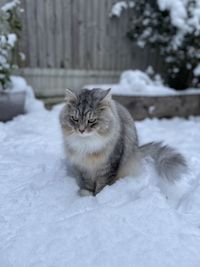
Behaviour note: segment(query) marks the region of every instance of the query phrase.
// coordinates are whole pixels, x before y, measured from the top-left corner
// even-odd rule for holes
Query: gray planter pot
[[[26,92],[24,91],[16,92],[11,90],[9,91],[0,91],[0,121],[4,121],[3,122],[10,120],[14,117],[16,116],[24,113],[24,108]]]

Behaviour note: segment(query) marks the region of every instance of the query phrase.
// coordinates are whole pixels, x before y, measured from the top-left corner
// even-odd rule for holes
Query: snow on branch
[[[122,1],[118,2],[113,5],[109,16],[112,17],[120,17],[123,10],[126,10],[130,8],[133,8],[135,5],[133,1]]]
[[[157,48],[165,61],[167,68],[167,74],[171,80],[177,81],[178,74],[184,75],[178,80],[185,79],[184,83],[182,82],[181,88],[186,88],[189,84],[193,86],[200,86],[200,77],[198,74],[199,80],[194,77],[198,71],[194,69],[199,65],[200,59],[200,48],[199,44],[200,36],[200,0],[157,0],[153,1],[139,0],[134,0],[130,1],[121,1],[114,4],[111,11],[111,15],[119,17],[122,15],[122,11],[129,8],[133,8],[133,13],[129,20],[129,24],[126,33],[129,39],[135,43],[140,47],[143,48],[147,45],[152,48]]]
[[[15,8],[19,5],[20,5],[20,0],[14,0],[10,2],[9,2],[2,6],[1,10],[5,12],[7,12]]]

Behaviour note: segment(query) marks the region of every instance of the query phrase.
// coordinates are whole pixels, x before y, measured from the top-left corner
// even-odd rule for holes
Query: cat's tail
[[[161,177],[165,178],[171,182],[175,182],[174,181],[179,179],[183,173],[187,171],[187,166],[185,158],[179,153],[174,149],[168,146],[164,145],[160,142],[151,142],[153,143],[148,143],[140,147],[143,156],[150,156],[155,162],[155,166],[158,173]]]

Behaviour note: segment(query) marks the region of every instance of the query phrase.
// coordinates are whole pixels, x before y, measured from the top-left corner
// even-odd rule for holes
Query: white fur
[[[68,147],[81,154],[91,153],[100,151],[102,149],[106,146],[107,143],[105,138],[102,137],[96,133],[92,132],[94,133],[88,134],[80,134],[74,133],[73,135],[69,136],[67,136],[65,140],[67,147]]]

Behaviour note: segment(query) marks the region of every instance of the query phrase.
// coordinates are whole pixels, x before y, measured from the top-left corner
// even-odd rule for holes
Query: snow
[[[4,35],[0,35],[0,46],[3,47],[7,42],[7,40],[5,36]]]
[[[15,33],[10,33],[8,34],[6,35],[8,36],[2,35],[0,35],[0,46],[2,49],[1,53],[2,51],[3,53],[3,47],[7,45],[11,46],[9,47],[14,47],[16,40],[17,42],[17,37]]]
[[[149,160],[144,162],[144,169],[141,175],[137,177],[127,177],[106,188],[95,197],[81,197],[77,195],[78,187],[74,178],[73,169],[68,163],[64,154],[58,116],[61,106],[56,106],[52,111],[48,111],[41,107],[37,111],[16,117],[12,122],[0,123],[0,240],[0,267],[53,267],[106,266],[169,267],[189,267],[199,267],[200,263],[200,166],[200,160],[199,156],[200,148],[199,138],[200,126],[200,117],[192,118],[188,120],[175,118],[170,120],[147,119],[136,123],[141,143],[151,141],[162,140],[178,149],[187,159],[190,171],[176,184],[172,185],[161,183]],[[23,81],[19,78],[17,84],[23,85]]]
[[[168,87],[164,85],[159,75],[155,75],[154,80],[150,78],[148,74],[139,70],[127,70],[121,73],[120,79],[118,84],[95,84],[85,85],[83,88],[91,89],[96,88],[106,89],[111,88],[112,94],[118,95],[141,96],[167,96],[171,95],[190,94],[200,94],[200,89],[195,88],[188,88],[188,89],[181,92],[179,92],[174,89]]]
[[[189,22],[190,21],[187,8],[188,1],[182,0],[175,0],[177,1],[171,0],[157,0],[158,5],[160,10],[163,11],[169,11],[170,16],[172,25],[176,27],[178,31],[177,32],[174,38],[173,42],[173,46],[175,50],[180,46],[186,33],[191,31],[191,26]]]
[[[7,62],[5,57],[1,55],[0,56],[0,64],[2,65],[6,65]]]
[[[171,23],[177,30],[172,42],[172,48],[176,51],[180,47],[187,33],[193,33],[198,35],[200,30],[200,0],[189,1],[187,0],[157,0],[157,4],[160,11],[168,11],[170,17]],[[133,8],[136,6],[134,0],[130,1],[128,5],[126,1],[121,1],[114,4],[112,7],[110,16],[120,17],[124,9]],[[140,40],[138,40],[138,45],[144,48],[145,42],[151,35],[151,29],[147,28],[143,33]],[[144,20],[143,24],[148,26],[148,21]]]
[[[12,1],[7,3],[0,8],[5,12],[9,11],[16,7],[16,6],[20,4],[20,0],[14,0]]]
[[[131,94],[138,95],[159,95],[157,94],[165,95],[174,94],[175,92],[174,90],[166,87],[162,84],[161,80],[154,81],[145,73],[139,70],[127,70],[122,73],[120,79],[119,84],[112,87],[113,93],[116,94],[119,92],[123,91],[126,95],[133,95]]]
[[[200,31],[200,1],[198,0],[196,0],[196,4],[194,9],[192,11],[192,15],[190,19],[189,20],[189,24],[193,26],[197,31]]]
[[[7,43],[12,47],[14,47],[16,40],[17,42],[17,37],[15,33],[10,33],[9,35],[8,33],[7,39],[8,37]]]
[[[120,17],[123,10],[125,10],[129,8],[133,8],[135,6],[134,2],[122,1],[115,3],[112,7],[110,14],[110,17],[116,16],[114,17]]]
[[[200,76],[200,64],[198,64],[196,68],[193,70],[193,74],[196,76]]]
[[[33,89],[29,86],[24,78],[19,76],[13,76],[15,75],[11,76],[11,88],[8,88],[8,90],[19,91],[17,92],[24,91],[26,92],[25,107],[25,112],[29,113],[32,112],[36,112],[41,110],[44,109],[44,106],[42,102],[35,99],[34,92],[33,94]]]
[[[174,50],[175,49],[177,49],[181,44],[186,34],[189,33],[199,34],[200,28],[200,0],[195,0],[193,4],[194,5],[188,6],[189,2],[188,0],[157,0],[158,5],[160,10],[163,11],[169,11],[172,25],[174,25],[177,29],[178,30],[173,41]],[[190,5],[193,1],[189,1],[191,2]]]
[[[187,2],[183,0],[175,0],[177,1],[171,0],[157,0],[160,10],[163,11],[167,10],[170,12],[171,20],[172,24],[179,29],[182,29],[186,27],[186,21],[187,17],[186,4]]]

